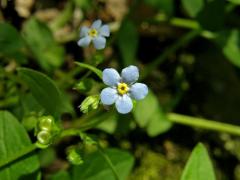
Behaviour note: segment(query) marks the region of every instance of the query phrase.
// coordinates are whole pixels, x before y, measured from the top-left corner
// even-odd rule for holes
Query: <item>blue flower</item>
[[[106,38],[104,37],[109,37],[110,33],[109,26],[107,25],[102,25],[102,21],[101,20],[98,20],[94,21],[90,28],[83,26],[80,33],[80,40],[78,41],[78,45],[82,47],[88,47],[91,42],[92,41],[95,48],[97,49],[101,49],[105,48],[106,44]]]
[[[103,71],[103,82],[110,87],[105,88],[102,90],[100,95],[102,104],[105,105],[111,105],[115,103],[116,108],[119,113],[124,114],[128,113],[132,110],[133,106],[132,99],[139,100],[143,99],[148,93],[148,88],[145,84],[141,83],[136,83],[139,77],[139,71],[137,67],[132,65],[123,69],[121,73],[121,77],[119,74],[116,70],[112,68],[108,68]]]

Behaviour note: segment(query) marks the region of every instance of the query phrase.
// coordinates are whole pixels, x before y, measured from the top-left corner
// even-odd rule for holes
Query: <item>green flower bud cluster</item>
[[[43,116],[39,118],[38,123],[36,130],[36,134],[38,142],[37,141],[37,145],[41,148],[45,148],[49,146],[52,142],[54,137],[58,134],[60,130],[59,129],[55,123],[54,118],[51,116]]]
[[[85,98],[83,102],[82,102],[80,106],[80,110],[84,113],[88,113],[89,111],[97,109],[100,101],[100,99],[99,95],[91,95],[93,96],[89,96]]]
[[[67,153],[67,157],[68,161],[74,165],[79,165],[83,163],[84,162],[81,156],[81,152],[80,151],[77,147],[73,146],[72,146],[68,148]]]

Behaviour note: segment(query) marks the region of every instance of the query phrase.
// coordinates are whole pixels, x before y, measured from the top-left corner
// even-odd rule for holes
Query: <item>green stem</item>
[[[172,18],[168,20],[166,16],[158,15],[155,17],[155,21],[160,22],[164,22],[168,21],[170,25],[182,28],[185,28],[195,30],[193,29],[197,30],[200,30],[201,28],[200,24],[196,21],[188,19],[180,18]],[[215,37],[216,35],[216,34],[210,31],[205,30],[201,30],[200,35],[208,39],[211,39]]]
[[[198,36],[201,31],[200,29],[196,29],[198,30],[193,30],[188,33],[178,40],[178,41],[168,48],[158,57],[151,63],[149,64],[145,70],[142,75],[142,78],[144,78],[153,70],[164,61],[172,54],[181,47],[187,44],[188,43],[197,36]]]
[[[3,100],[0,100],[0,108],[4,108],[17,104],[19,100],[19,97],[17,96],[12,96],[14,97],[10,97]]]
[[[80,129],[70,128],[68,129],[66,129],[61,132],[59,140],[60,139],[64,137],[71,136],[79,136],[79,135],[81,131]]]
[[[55,20],[50,24],[50,28],[54,31],[55,31],[66,24],[71,18],[73,13],[74,5],[72,1],[68,1],[66,5],[64,10],[60,13],[60,15],[55,18],[57,19],[53,19]]]
[[[120,178],[119,178],[115,168],[113,164],[112,163],[111,159],[106,155],[103,149],[100,145],[101,144],[97,144],[98,149],[100,153],[106,161],[109,166],[111,169],[114,175],[116,180],[120,180]],[[63,130],[60,136],[60,139],[67,136],[75,136],[77,135],[78,137],[81,131],[81,129],[65,129],[67,130]]]
[[[205,129],[210,130],[227,133],[234,135],[240,136],[240,126],[232,125],[225,123],[218,122],[211,120],[200,118],[183,115],[174,113],[169,113],[167,116],[170,121],[172,122],[181,124],[189,126],[201,128]]]
[[[37,149],[37,146],[35,144],[31,144],[33,145],[28,146],[21,150],[17,152],[11,156],[5,159],[1,160],[0,161],[0,168],[1,168],[9,164],[9,163],[13,163],[12,162],[17,160],[22,157],[32,152]]]
[[[98,149],[100,153],[107,163],[112,171],[116,180],[120,180],[120,179],[114,166],[111,160],[106,154],[104,151],[104,150],[98,143],[97,147],[98,145]]]

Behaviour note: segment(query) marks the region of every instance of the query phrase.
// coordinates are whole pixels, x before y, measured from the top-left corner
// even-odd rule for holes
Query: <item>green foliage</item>
[[[74,147],[70,147],[68,150],[67,154],[67,158],[70,163],[74,165],[79,165],[84,163],[84,161],[82,159],[81,153],[79,149],[78,148],[73,146]]]
[[[105,160],[100,153],[101,152],[97,152],[90,154],[84,158],[86,159],[85,160],[83,165],[78,166],[73,166],[73,180],[77,180],[81,179],[88,180],[103,180],[101,179],[115,180],[114,175],[109,166]],[[128,153],[120,150],[114,149],[107,149],[105,152],[112,162],[115,168],[120,179],[121,180],[125,180],[132,168],[134,163],[134,158]]]
[[[181,180],[216,180],[216,179],[211,161],[209,157],[206,149],[203,144],[199,143],[194,149],[189,159],[182,175]]]
[[[236,29],[234,29],[230,31],[225,31],[218,33],[216,38],[215,40],[217,44],[221,47],[224,54],[230,62],[234,64],[236,66],[240,67],[240,31]]]
[[[197,21],[199,22],[203,29],[207,29],[213,31],[220,30],[222,27],[223,29],[224,21],[224,10],[225,4],[224,0],[206,0],[208,1],[200,0],[193,0],[195,1],[189,0],[182,0],[182,4],[184,8],[190,16],[196,18]],[[214,8],[214,12],[213,10]]]
[[[166,14],[170,16],[173,15],[174,11],[174,0],[144,0],[146,4],[148,4],[155,8],[160,10],[161,11],[165,12]]]
[[[149,136],[156,136],[167,131],[171,127],[172,123],[171,122],[167,120],[167,118],[164,113],[160,105],[159,104],[157,99],[155,95],[151,92],[149,92],[149,93],[145,99],[137,103],[135,108],[133,112],[134,114],[134,116],[139,126],[143,128],[146,128],[146,130]],[[147,108],[150,107],[152,108]]]
[[[26,82],[30,89],[34,97],[37,101],[45,110],[48,114],[51,114],[56,116],[60,114],[60,112],[62,112],[64,108],[64,103],[62,100],[62,98],[59,90],[53,81],[48,77],[44,74],[30,69],[24,68],[19,68],[19,72],[22,79]]]
[[[27,134],[27,133],[23,127],[14,116],[10,113],[6,111],[0,111],[0,137],[1,141],[0,152],[0,162],[9,158],[20,152],[25,148],[31,145],[31,143],[30,139]],[[34,154],[29,155],[12,163],[7,165],[0,168],[0,179],[9,180],[14,180],[22,178],[24,179],[24,176],[31,174],[31,176],[27,176],[32,179],[36,179],[39,166],[38,157]]]
[[[62,64],[64,60],[64,48],[56,43],[50,30],[45,24],[34,18],[30,18],[24,25],[23,30],[23,35],[24,39],[26,42],[33,55],[35,60],[37,60],[38,64],[45,70],[50,71],[54,68],[60,67]]]
[[[120,29],[118,33],[118,46],[122,56],[124,66],[130,65],[135,63],[136,59],[136,55],[138,47],[138,32],[136,27],[133,22],[129,20],[125,20],[122,24]]]
[[[17,3],[1,0],[0,25],[0,108],[7,111],[0,111],[0,180],[47,179],[115,180],[118,175],[121,179],[162,179],[166,180],[179,179],[183,167],[189,152],[189,144],[197,143],[205,132],[193,129],[199,128],[240,135],[238,123],[239,116],[240,82],[239,70],[240,66],[239,0],[152,0],[134,1],[104,0],[100,1],[84,0],[62,1],[35,1],[25,9]],[[102,71],[107,67],[120,69],[129,65],[137,65],[141,70],[139,82],[145,82],[150,91],[145,99],[138,101],[133,100],[133,112],[128,114],[118,114],[115,107],[102,105],[99,94],[105,86],[102,81]],[[226,179],[230,177],[237,179],[238,165],[231,164],[232,169],[225,171],[217,164],[234,157],[239,159],[237,138],[209,132],[205,142],[213,145],[216,167],[214,171],[206,150],[201,143],[195,147],[182,175],[182,180],[216,180],[215,174]],[[101,19],[103,23],[109,25],[110,35],[106,42],[106,48],[99,51],[91,45],[84,48],[77,46],[81,29],[85,24],[88,28],[95,19]],[[205,115],[211,118],[218,118],[220,122],[204,119]],[[190,127],[175,126],[171,123],[177,123]],[[25,16],[20,13],[27,12],[31,13]],[[102,149],[98,142],[106,149]],[[124,149],[130,152],[126,152],[119,149]]]
[[[101,79],[102,79],[102,71],[93,66],[83,63],[77,62],[74,63],[83,68],[85,68],[93,72]]]
[[[52,164],[56,158],[56,153],[54,149],[55,148],[50,147],[49,148],[43,149],[40,150],[38,155],[40,163],[41,168],[42,167],[46,167]]]
[[[204,6],[204,0],[182,0],[182,4],[184,8],[188,13],[191,17],[196,17],[197,14],[201,11]]]
[[[117,114],[114,112],[107,112],[109,113],[104,113],[99,115],[95,117],[94,118],[93,120],[98,122],[102,122],[100,123],[96,126],[96,128],[104,131],[110,134],[113,134],[115,131],[117,127]]]
[[[21,63],[26,62],[26,58],[22,51],[25,46],[24,42],[21,36],[17,30],[11,25],[7,23],[1,22],[0,25],[0,56],[4,56],[8,58],[13,58],[17,60],[17,61]]]
[[[68,172],[66,171],[62,171],[64,170],[60,171],[55,174],[51,176],[50,180],[71,180],[71,178]]]
[[[230,2],[237,5],[240,5],[240,0],[227,0]]]
[[[210,0],[205,3],[204,7],[199,14],[198,13],[197,19],[204,30],[205,29],[215,31],[219,30],[223,28],[225,19],[224,17],[224,13],[222,13],[226,10],[224,9],[225,1],[223,0]],[[214,8],[214,12],[213,10]]]

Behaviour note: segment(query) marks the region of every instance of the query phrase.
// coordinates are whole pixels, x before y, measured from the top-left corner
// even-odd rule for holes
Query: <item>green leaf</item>
[[[138,33],[137,29],[134,24],[134,23],[129,20],[124,20],[119,31],[118,38],[118,46],[122,56],[124,66],[130,65],[135,63],[136,58],[136,54],[138,46]]]
[[[165,12],[167,15],[171,16],[174,12],[174,1],[172,0],[144,0],[146,4],[147,4],[155,8],[160,10],[161,11]]]
[[[11,25],[7,23],[0,23],[0,54],[9,58],[13,58],[19,61],[20,62],[24,62],[26,61],[26,57],[25,56],[21,51],[24,47],[24,43],[22,38],[15,28]]]
[[[51,176],[50,180],[71,180],[71,178],[68,172],[63,170],[60,171],[55,174]]]
[[[83,68],[85,68],[93,72],[101,79],[102,79],[102,71],[93,66],[92,66],[88,64],[77,62],[74,63]]]
[[[104,113],[94,117],[94,118],[91,119],[94,121],[95,121],[102,122],[95,127],[98,129],[100,129],[110,134],[113,134],[115,131],[117,127],[117,114],[114,112],[106,112],[108,113]]]
[[[88,180],[101,180],[105,179],[110,180],[115,180],[113,173],[109,166],[105,160],[100,153],[101,152],[96,152],[86,156],[85,159],[84,164],[83,164],[79,166],[74,166],[73,169],[73,180],[77,180],[81,179]],[[111,160],[113,164],[120,179],[121,180],[125,180],[129,174],[132,168],[134,163],[134,159],[132,155],[131,155],[127,152],[116,149],[106,149],[105,152]]]
[[[20,151],[27,147],[31,145],[31,142],[24,128],[14,116],[10,113],[6,111],[0,111],[0,144],[1,142],[0,151],[0,159],[3,160],[6,158],[13,156]],[[0,169],[0,179],[5,180],[11,180],[22,179],[20,178],[27,179],[23,177],[28,177],[31,179],[36,179],[38,171],[39,165],[38,159],[36,155],[32,154],[31,154],[10,164],[5,166]]]
[[[225,0],[208,0],[205,4],[201,11],[197,14],[197,17],[196,17],[202,28],[205,29],[212,31],[216,31],[221,30],[224,26],[224,19],[225,13],[224,15],[225,7]]]
[[[34,18],[30,18],[24,25],[23,30],[23,34],[26,42],[34,57],[42,68],[48,71],[52,70],[54,68],[60,67],[64,61],[64,48],[56,43],[52,34],[50,30],[47,26],[47,25],[41,22]]]
[[[240,0],[227,0],[230,2],[237,5],[240,5]]]
[[[218,34],[215,40],[217,44],[221,47],[224,54],[230,62],[234,64],[236,66],[240,67],[240,31],[236,29],[234,29],[230,31],[223,31],[219,33]]]
[[[40,166],[42,167],[46,167],[50,165],[54,162],[55,159],[56,161],[56,153],[53,147],[49,147],[45,149],[41,149],[41,150],[38,155],[39,156]]]
[[[145,127],[149,136],[156,136],[167,131],[171,127],[172,123],[171,122],[167,120],[167,118],[164,113],[160,105],[159,104],[157,99],[155,95],[150,91],[146,98],[141,101],[137,102],[135,109],[133,110],[134,116],[139,126],[143,128]]]
[[[48,113],[54,116],[58,115],[63,111],[64,107],[64,102],[62,101],[62,97],[60,92],[59,90],[53,81],[49,77],[42,73],[26,68],[19,68],[18,70],[22,79],[26,82],[30,89],[32,93],[32,94],[37,101],[46,111]]]
[[[184,8],[188,13],[191,17],[195,17],[202,9],[204,6],[204,0],[182,0],[182,4]]]
[[[194,149],[185,167],[182,175],[181,180],[216,180],[216,179],[211,161],[208,155],[208,153],[206,149],[203,144],[199,143]]]

